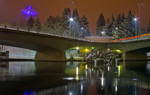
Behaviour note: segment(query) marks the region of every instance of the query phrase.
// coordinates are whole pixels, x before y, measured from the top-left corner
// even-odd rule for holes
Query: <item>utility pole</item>
[[[75,15],[74,20],[75,18],[74,23],[74,39],[76,36],[76,23],[77,19],[76,16],[77,14],[75,10],[75,14],[73,15]],[[72,4],[74,4],[74,9],[76,9],[76,1],[72,1]]]
[[[141,35],[141,6],[143,6],[143,3],[138,3],[139,9],[139,35]]]

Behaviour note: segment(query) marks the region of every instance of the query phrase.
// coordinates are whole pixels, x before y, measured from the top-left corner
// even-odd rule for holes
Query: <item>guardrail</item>
[[[136,36],[125,38],[115,40],[111,41],[95,41],[88,39],[80,37],[76,37],[68,36],[60,34],[51,33],[43,31],[38,31],[30,30],[26,28],[22,27],[18,27],[7,25],[0,24],[0,28],[8,29],[12,30],[16,30],[20,31],[33,33],[42,34],[49,35],[53,36],[66,38],[71,39],[79,40],[80,41],[95,42],[113,42],[111,43],[116,42],[125,42],[138,41],[150,39],[150,34],[147,34]]]
[[[6,29],[15,30],[26,32],[34,33],[41,34],[49,35],[53,36],[66,38],[71,39],[73,39],[81,41],[94,42],[101,42],[99,41],[95,41],[84,38],[80,37],[78,37],[67,36],[60,34],[56,34],[42,31],[38,31],[30,30],[26,28],[22,27],[18,27],[7,25],[0,24],[0,28]],[[103,42],[114,42],[112,41],[100,41]]]
[[[137,36],[136,36],[125,38],[115,40],[112,42],[125,42],[138,41],[146,40],[150,39],[150,34],[145,34]]]

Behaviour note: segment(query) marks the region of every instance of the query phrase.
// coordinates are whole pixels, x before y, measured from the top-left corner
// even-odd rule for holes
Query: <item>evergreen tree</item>
[[[114,15],[112,15],[111,22],[113,23],[115,20]]]
[[[114,23],[115,25],[115,19],[113,15],[112,14],[111,21],[108,21],[110,22],[106,24],[106,35],[111,36],[113,36],[113,32],[115,28]]]
[[[37,31],[37,32],[41,31],[41,23],[38,17],[37,17],[33,26],[33,29]]]
[[[110,23],[110,19],[108,17],[106,20],[106,24],[109,24]]]
[[[71,17],[71,13],[70,8],[65,8],[62,14],[62,18],[61,16],[62,20],[62,25],[64,28],[65,33],[67,33],[66,36],[71,36],[70,28],[70,24],[71,24],[69,20]]]
[[[89,22],[86,16],[84,15],[85,16],[81,17],[80,21],[80,25],[81,29],[80,27],[81,34],[79,35],[86,36],[90,36],[89,26]]]
[[[78,19],[79,19],[79,15],[77,10],[76,7],[73,11],[72,16],[73,18]]]
[[[96,33],[97,35],[101,35],[101,33],[103,30],[105,26],[105,19],[103,13],[101,13],[97,22],[97,28]]]
[[[117,17],[116,21],[117,25],[121,24],[121,17],[120,13]]]
[[[54,30],[54,26],[55,18],[51,16],[50,16],[44,24],[42,28],[43,33],[44,32],[53,33],[55,32],[52,30]]]
[[[62,18],[63,22],[65,28],[68,29],[69,27],[69,23],[70,25],[69,20],[71,16],[71,12],[69,8],[65,8],[62,14]]]
[[[68,32],[64,26],[63,19],[59,16],[58,15],[55,19],[54,28],[55,34],[57,34],[63,36],[68,36],[69,32],[68,34],[69,30]]]
[[[35,21],[32,16],[30,16],[26,23],[26,25],[28,30],[32,29]]]
[[[136,33],[135,28],[135,24],[133,20],[134,18],[134,16],[130,10],[127,17],[128,18],[125,18],[123,22],[120,22],[122,23],[118,26],[117,35],[118,35],[117,38],[124,38],[128,37],[135,36],[135,31]]]
[[[121,18],[121,22],[123,22],[126,17],[125,17],[124,13],[122,13]]]

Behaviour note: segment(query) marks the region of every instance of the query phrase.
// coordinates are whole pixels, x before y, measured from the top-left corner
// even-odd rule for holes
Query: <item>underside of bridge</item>
[[[46,49],[45,47],[44,49],[38,50],[35,57],[35,60],[46,61],[66,61],[66,57],[65,52],[64,50],[60,50],[51,48]]]
[[[147,60],[147,54],[145,53],[150,52],[150,47],[145,47],[147,48],[141,48],[139,49],[126,52],[125,52],[124,56],[124,60]]]

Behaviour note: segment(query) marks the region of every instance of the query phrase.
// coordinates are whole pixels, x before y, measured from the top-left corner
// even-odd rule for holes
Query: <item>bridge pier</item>
[[[66,57],[65,52],[64,50],[60,50],[51,48],[46,49],[44,48],[42,49],[37,51],[35,58],[35,60],[39,61],[37,60],[44,61],[66,61]]]
[[[145,52],[126,52],[124,55],[124,60],[147,60],[147,56]]]

